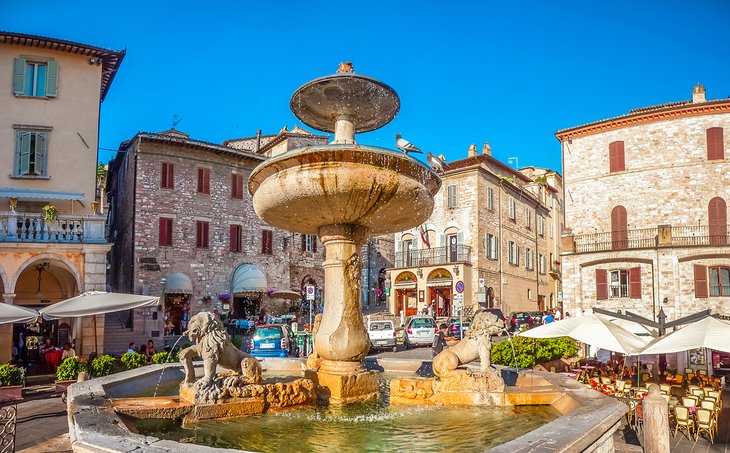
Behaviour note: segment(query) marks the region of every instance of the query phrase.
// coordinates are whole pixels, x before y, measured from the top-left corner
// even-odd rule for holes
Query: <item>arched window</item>
[[[627,214],[626,210],[623,206],[619,205],[613,208],[611,212],[611,229],[612,249],[617,250],[626,249],[628,245],[627,218]]]
[[[709,227],[710,245],[725,245],[728,243],[727,226],[727,216],[726,203],[724,199],[720,197],[716,197],[710,200],[708,208],[709,222]]]

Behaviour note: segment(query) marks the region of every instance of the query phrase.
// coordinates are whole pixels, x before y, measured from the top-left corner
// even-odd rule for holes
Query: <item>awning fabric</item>
[[[129,294],[112,293],[91,291],[80,295],[54,304],[39,310],[40,314],[47,320],[71,317],[76,317],[98,315],[148,306],[154,306],[159,305],[159,297]]]
[[[730,353],[730,324],[709,316],[700,320],[685,326],[678,330],[660,338],[654,341],[643,350],[641,354],[659,354],[679,352],[702,347]]]
[[[27,323],[37,318],[39,314],[36,310],[27,308],[21,306],[5,303],[0,303],[0,324],[15,323]]]
[[[417,283],[395,283],[393,286],[398,289],[414,289],[417,287]]]
[[[263,293],[268,291],[268,287],[266,278],[264,274],[256,265],[250,264],[245,264],[238,267],[234,273],[232,283],[232,288],[231,292],[234,294],[247,293]]]
[[[451,287],[453,282],[452,280],[431,280],[426,282],[426,286],[429,287]]]
[[[84,200],[84,193],[74,192],[66,192],[42,190],[28,189],[0,188],[0,197],[9,198],[14,198],[20,200]]]
[[[181,273],[173,273],[166,279],[163,291],[164,294],[193,294],[193,287],[192,282],[189,277]]]

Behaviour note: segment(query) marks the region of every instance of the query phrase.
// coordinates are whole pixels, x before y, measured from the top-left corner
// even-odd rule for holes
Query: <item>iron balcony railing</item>
[[[23,213],[9,211],[11,212],[0,212],[0,242],[41,243],[103,243],[107,242],[105,234],[105,218],[101,216],[59,215],[57,219],[52,221],[47,221],[41,213]]]
[[[399,268],[419,266],[429,266],[438,265],[456,262],[471,262],[471,247],[464,245],[458,245],[454,246],[448,246],[406,251],[396,253],[395,260],[395,267]]]
[[[729,229],[727,225],[721,225],[671,226],[667,225],[654,228],[650,228],[576,235],[572,236],[574,247],[574,253],[586,253],[606,251],[617,251],[629,249],[638,249],[672,247],[701,246],[723,246],[730,245]]]

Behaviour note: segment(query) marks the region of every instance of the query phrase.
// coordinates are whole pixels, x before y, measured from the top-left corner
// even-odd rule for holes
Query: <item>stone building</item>
[[[466,158],[446,163],[441,190],[435,197],[435,208],[428,222],[419,228],[395,234],[395,266],[388,269],[390,288],[389,303],[392,314],[412,315],[433,305],[436,316],[450,316],[455,314],[455,304],[460,298],[468,312],[480,305],[500,308],[507,316],[510,312],[544,309],[556,303],[555,287],[551,281],[549,260],[558,256],[548,243],[552,233],[554,243],[557,234],[552,217],[560,210],[559,192],[550,183],[560,182],[558,173],[537,169],[523,172],[517,171],[492,157],[490,147],[486,142],[480,155],[472,144]],[[536,180],[531,179],[532,173],[536,173]]]
[[[104,218],[98,215],[96,176],[100,108],[124,56],[124,51],[114,51],[88,45],[51,38],[0,31],[0,103],[3,111],[0,122],[0,156],[6,164],[0,178],[0,280],[0,293],[4,302],[36,308],[41,308],[92,289],[104,290],[106,286],[106,253],[111,247],[105,235]],[[10,359],[13,341],[17,342],[21,330],[25,333],[29,359],[37,358],[38,350],[32,346],[46,336],[55,344],[76,340],[76,352],[86,355],[95,350],[92,318],[46,321],[26,327],[20,324],[0,326],[0,361],[5,362]],[[103,318],[98,321],[98,341],[103,341]]]
[[[690,100],[632,110],[624,115],[558,131],[556,135],[561,143],[564,167],[566,233],[563,237],[562,260],[565,311],[577,314],[592,307],[632,312],[653,319],[662,308],[670,321],[708,308],[714,313],[730,315],[730,246],[728,242],[727,202],[730,198],[730,167],[727,144],[730,140],[730,99],[707,101],[704,87],[697,85]]]
[[[159,133],[140,133],[120,146],[120,152],[110,165],[107,188],[110,201],[109,227],[114,243],[109,281],[116,291],[163,296],[163,306],[159,309],[137,309],[131,321],[110,316],[110,329],[115,329],[125,341],[175,337],[184,330],[185,320],[199,311],[218,309],[222,312],[232,311],[235,318],[247,318],[260,315],[262,308],[270,314],[277,315],[287,312],[291,301],[277,297],[276,291],[286,290],[300,292],[305,284],[313,284],[322,292],[324,279],[322,265],[324,250],[316,237],[288,232],[267,225],[255,214],[247,187],[248,176],[255,166],[278,151],[301,146],[304,142],[317,143],[327,139],[301,130],[289,131],[285,128],[279,134],[226,141],[226,146],[195,140],[175,129]],[[114,352],[126,350],[126,343],[107,342],[107,350]]]

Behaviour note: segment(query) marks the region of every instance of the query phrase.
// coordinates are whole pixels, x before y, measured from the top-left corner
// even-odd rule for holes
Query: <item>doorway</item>
[[[411,316],[417,314],[417,298],[415,289],[397,289],[396,292],[396,317],[404,310],[406,316]]]
[[[440,317],[451,316],[452,300],[452,291],[451,287],[429,287],[429,299],[434,308],[434,312],[435,316]]]

